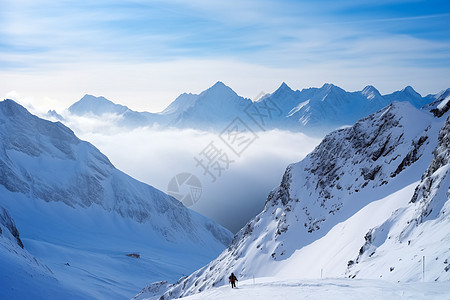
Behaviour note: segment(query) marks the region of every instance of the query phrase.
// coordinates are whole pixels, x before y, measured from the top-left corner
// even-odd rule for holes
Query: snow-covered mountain
[[[130,110],[128,107],[116,104],[102,97],[96,97],[87,95],[68,109],[70,113],[78,115],[116,115],[117,125],[130,127],[149,126],[157,125],[167,127],[223,130],[235,117],[249,118],[256,122],[256,127],[264,130],[277,128],[323,135],[331,130],[355,123],[356,121],[377,111],[395,101],[406,101],[418,108],[437,100],[444,93],[449,93],[450,89],[435,95],[422,96],[409,86],[400,91],[382,96],[374,86],[367,86],[362,91],[348,92],[332,84],[326,84],[319,88],[311,88],[293,91],[285,82],[274,93],[265,95],[255,102],[237,95],[232,89],[221,82],[217,83],[200,94],[182,94],[165,109],[159,113],[138,112]]]
[[[350,125],[354,123],[358,120],[375,112],[395,101],[404,101],[409,102],[418,108],[423,106],[434,100],[436,95],[430,95],[426,97],[422,97],[409,86],[402,90],[383,96],[374,86],[366,86],[362,91],[348,92],[332,84],[325,84],[320,88],[312,88],[293,91],[284,82],[276,92],[263,98],[254,105],[274,107],[274,103],[279,109],[281,118],[274,118],[273,122],[269,122],[268,127],[271,128],[275,127],[287,129],[294,129],[310,133],[314,133],[327,132],[345,125]]]
[[[68,110],[72,113],[76,115],[82,115],[90,113],[97,115],[108,114],[122,114],[129,110],[129,108],[125,106],[113,103],[113,102],[101,96],[97,97],[90,95],[86,94],[86,95],[82,97],[79,101],[71,105]]]
[[[228,286],[224,286],[197,294],[181,298],[184,300],[203,300],[207,299],[222,300],[228,299],[239,300],[244,300],[255,299],[260,300],[283,299],[287,300],[308,299],[331,299],[335,300],[362,299],[385,300],[412,299],[447,299],[450,294],[450,285],[446,282],[416,282],[402,283],[377,280],[364,280],[339,278],[321,279],[282,279],[274,277],[266,277],[240,281],[238,289],[232,289]],[[146,299],[144,298],[136,298],[136,300]]]
[[[419,110],[408,102],[395,102],[349,127],[335,131],[326,136],[318,147],[302,161],[288,166],[280,185],[269,194],[264,210],[235,235],[232,245],[216,259],[189,276],[148,295],[155,296],[163,294],[160,299],[169,299],[193,294],[226,284],[229,274],[233,271],[241,279],[270,276],[296,278],[340,277],[375,278],[382,277],[398,281],[414,281],[421,277],[422,271],[418,262],[425,255],[434,262],[428,265],[430,276],[428,280],[449,280],[450,238],[447,213],[449,202],[448,165],[448,110],[445,98],[437,106],[441,111],[437,117],[426,109]],[[335,94],[344,92],[336,89]],[[151,285],[146,289],[153,290]]]
[[[425,99],[410,86],[408,86],[403,89],[384,96],[385,99],[390,102],[397,101],[404,99],[408,99],[408,101],[416,107],[421,108],[425,103],[430,101],[433,97],[433,95],[429,95],[425,97]]]
[[[68,109],[69,113],[78,116],[104,117],[113,118],[118,126],[135,128],[134,127],[152,126],[162,121],[159,115],[147,112],[138,112],[130,109],[126,106],[116,104],[102,96],[98,97],[91,95],[85,95],[78,101],[71,105]],[[60,120],[57,117],[52,119]]]
[[[365,237],[366,242],[361,248],[359,254],[350,267],[348,271],[349,276],[358,276],[361,272],[364,277],[374,277],[381,276],[395,279],[400,276],[406,276],[401,273],[413,273],[416,280],[425,279],[437,281],[450,279],[450,199],[450,116],[438,134],[438,144],[433,153],[433,158],[427,169],[422,176],[421,181],[416,188],[408,206],[398,210],[387,220],[382,224],[369,230]],[[385,268],[379,266],[389,266],[389,271]],[[423,274],[418,273],[424,267]]]
[[[51,270],[45,265],[40,262],[24,248],[19,232],[14,221],[8,212],[4,207],[0,206],[0,264],[2,267],[0,274],[0,295],[2,299],[45,299],[53,298],[76,299],[83,299],[83,295],[74,290],[66,289],[55,277]]]
[[[69,107],[68,112],[72,115],[111,118],[118,126],[131,127],[156,126],[220,130],[239,114],[242,114],[247,105],[251,104],[251,100],[238,96],[232,89],[221,82],[217,82],[213,86],[199,94],[189,94],[185,93],[179,96],[165,109],[161,112],[157,113],[141,112],[134,111],[125,106],[117,104],[103,97],[97,97],[90,95],[86,95],[80,100]],[[54,116],[49,114],[50,119]]]
[[[167,123],[171,126],[183,128],[210,129],[216,129],[221,130],[236,117],[243,113],[246,107],[253,102],[249,99],[244,98],[238,95],[229,87],[220,81],[198,95],[184,94],[179,97],[162,112],[165,117],[170,119]]]
[[[36,117],[12,100],[0,101],[0,204],[11,214],[21,232],[21,240],[29,252],[53,271],[49,272],[68,289],[77,290],[88,298],[116,298],[131,297],[150,278],[176,278],[197,268],[219,253],[231,240],[231,233],[212,221],[184,207],[179,201],[148,185],[140,182],[117,170],[105,156],[92,145],[77,138],[71,130],[60,123],[53,123]],[[7,271],[1,267],[2,276]],[[14,237],[14,231],[10,225],[10,230]]]

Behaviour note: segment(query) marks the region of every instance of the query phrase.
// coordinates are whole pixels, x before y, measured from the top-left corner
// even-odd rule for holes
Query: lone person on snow
[[[230,278],[229,276],[229,280],[231,284],[232,288],[236,287],[235,282],[239,280],[235,277],[234,273],[231,273]]]

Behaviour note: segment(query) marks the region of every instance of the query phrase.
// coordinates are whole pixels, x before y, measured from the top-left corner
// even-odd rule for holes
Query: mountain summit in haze
[[[322,135],[337,128],[355,123],[359,119],[373,113],[395,101],[408,102],[418,108],[437,100],[442,93],[423,97],[410,86],[390,94],[383,95],[373,86],[366,86],[362,91],[348,92],[337,86],[328,83],[319,88],[311,88],[293,91],[284,81],[275,92],[261,97],[255,102],[239,96],[229,87],[219,81],[211,87],[199,94],[182,94],[160,113],[138,112],[132,110],[125,106],[116,104],[104,98],[87,95],[70,107],[69,112],[76,115],[100,116],[106,114],[118,116],[116,119],[117,125],[127,127],[156,126],[182,128],[192,128],[210,130],[221,130],[235,118],[239,117],[244,120],[252,118],[252,114],[258,118],[265,117],[263,129],[282,129]]]
[[[101,96],[97,97],[90,95],[86,94],[86,95],[82,97],[79,101],[71,105],[68,109],[72,114],[79,115],[89,114],[90,113],[95,115],[110,114],[114,113],[117,114],[122,114],[129,110],[128,107],[113,103],[113,102]]]

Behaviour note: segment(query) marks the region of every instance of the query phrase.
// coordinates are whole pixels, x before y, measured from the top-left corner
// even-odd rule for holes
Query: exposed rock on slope
[[[432,159],[437,143],[437,135],[444,122],[424,111],[420,111],[407,102],[396,102],[372,115],[357,122],[354,126],[336,131],[326,136],[319,146],[301,162],[289,166],[284,175],[280,186],[269,194],[264,210],[244,227],[235,237],[231,246],[212,262],[172,287],[160,299],[169,299],[196,293],[215,286],[226,284],[229,272],[234,271],[239,277],[246,278],[261,276],[272,276],[283,266],[296,264],[295,252],[324,238],[334,227],[355,215],[366,206],[380,199],[386,198],[402,190],[418,181]],[[329,246],[315,251],[342,251]],[[344,277],[346,268],[342,267],[336,270]],[[410,273],[401,278],[409,278]],[[350,249],[350,253],[359,251]]]
[[[403,273],[410,273],[409,279],[420,280],[425,275],[427,280],[450,280],[450,216],[449,212],[450,202],[450,116],[439,133],[437,147],[433,152],[434,156],[429,166],[422,176],[421,182],[416,188],[409,206],[396,212],[385,222],[379,226],[370,230],[366,235],[366,243],[361,247],[359,255],[355,260],[356,264],[349,267],[348,276],[355,277],[359,276],[368,277],[398,278]]]

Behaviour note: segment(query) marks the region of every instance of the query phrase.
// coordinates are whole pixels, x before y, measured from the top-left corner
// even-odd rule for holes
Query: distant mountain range
[[[395,101],[411,103],[414,107],[419,108],[435,101],[443,96],[450,94],[450,88],[438,94],[423,97],[410,86],[390,94],[382,95],[374,86],[367,86],[362,91],[348,92],[332,84],[326,84],[319,88],[311,88],[293,91],[285,82],[274,92],[261,97],[255,102],[236,94],[232,89],[221,82],[217,82],[213,86],[199,94],[182,94],[160,113],[140,112],[134,111],[125,106],[116,104],[105,98],[86,95],[80,100],[69,107],[68,111],[75,115],[89,115],[99,117],[106,114],[118,115],[116,125],[127,127],[154,126],[184,128],[192,128],[208,130],[221,130],[234,119],[238,117],[254,126],[256,130],[283,129],[287,130],[323,134],[345,125],[350,125],[362,118],[377,111]],[[59,118],[55,111],[50,111],[48,117]]]

